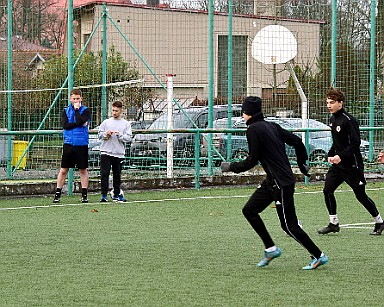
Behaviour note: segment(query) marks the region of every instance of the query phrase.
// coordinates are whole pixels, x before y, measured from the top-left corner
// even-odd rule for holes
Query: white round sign
[[[252,45],[252,57],[260,62],[264,64],[279,64],[286,63],[295,57],[297,53],[297,42],[294,36],[291,31],[284,27],[279,25],[270,25],[263,28],[258,32],[253,40]]]

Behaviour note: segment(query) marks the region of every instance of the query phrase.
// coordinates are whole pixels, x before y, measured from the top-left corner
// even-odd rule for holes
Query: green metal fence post
[[[102,64],[102,83],[105,84],[107,83],[107,30],[107,9],[105,1],[103,4],[103,17],[102,15],[103,23],[103,45]],[[101,91],[102,89],[101,110],[101,116],[102,120],[105,120],[107,116],[107,91],[106,86],[102,86]]]
[[[332,22],[331,33],[331,85],[336,86],[336,52],[337,32],[337,0],[332,0],[332,19],[331,24]]]
[[[7,5],[7,13],[8,17],[7,30],[8,31],[7,36],[8,41],[7,42],[7,87],[8,91],[7,96],[7,111],[8,115],[7,122],[8,131],[12,130],[12,83],[12,36],[12,0],[8,0]],[[7,148],[8,152],[7,159],[7,176],[10,177],[12,176],[11,171],[12,171],[11,167],[12,153],[12,136],[8,136]]]
[[[370,93],[369,124],[370,128],[374,126],[374,122],[375,92],[375,61],[376,47],[375,49],[376,43],[376,0],[371,0],[371,30],[370,53]],[[369,161],[372,161],[374,157],[373,147],[374,139],[374,131],[370,129],[369,134]]]
[[[227,67],[228,73],[228,94],[227,92],[228,98],[228,129],[232,128],[232,104],[233,92],[232,94],[233,78],[232,80],[233,74],[232,58],[233,50],[233,23],[233,0],[229,0],[228,4],[229,8],[228,15],[228,69]],[[227,160],[231,158],[232,149],[232,145],[231,138],[232,134],[228,132],[227,143]]]
[[[195,136],[195,189],[200,189],[200,136],[200,132],[197,132]]]
[[[73,37],[73,0],[68,0],[68,16],[67,27],[68,37],[67,35],[68,43],[67,47],[68,51],[68,104],[71,104],[70,100],[70,93],[73,88],[74,80],[73,81],[74,75],[74,55],[73,48],[74,44]],[[71,168],[68,173],[68,195],[73,195],[74,170]]]
[[[309,155],[309,131],[307,128],[305,131],[305,146],[307,151],[308,157]],[[304,182],[306,185],[309,184],[309,180],[309,179],[311,179],[306,176],[304,176]],[[307,162],[307,165],[309,165],[309,159],[305,162]]]
[[[208,128],[212,128],[213,124],[213,115],[214,93],[214,0],[209,0],[208,15],[208,108],[209,106],[208,115]],[[208,142],[208,175],[211,176],[213,175],[212,142],[212,133],[209,133]]]

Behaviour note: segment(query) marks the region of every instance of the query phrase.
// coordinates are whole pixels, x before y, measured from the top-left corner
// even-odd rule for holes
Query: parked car
[[[153,120],[143,120],[139,121],[130,121],[132,130],[144,130],[149,128],[149,127],[153,122]]]
[[[145,165],[157,165],[166,163],[167,147],[167,133],[161,133],[159,134],[138,134],[133,138],[131,148],[131,157],[138,166]],[[206,106],[197,106],[181,109],[177,109],[173,111],[173,129],[207,128],[208,124],[208,116],[209,108]],[[195,148],[195,133],[175,133],[173,136],[173,141],[175,164],[184,165],[190,165],[193,163]],[[151,124],[148,130],[167,130],[167,120],[168,114],[165,112]],[[228,105],[217,105],[213,107],[213,120],[228,117]],[[236,104],[232,106],[232,112],[233,116],[241,116],[241,104]]]
[[[327,161],[327,154],[332,144],[331,132],[328,125],[312,119],[308,119],[308,128],[324,129],[326,131],[313,131],[309,132],[309,160],[314,163],[323,163]],[[248,153],[248,146],[245,134],[232,133],[231,138],[231,155],[230,159],[244,159]],[[218,153],[227,160],[228,137],[228,133],[214,133],[212,137],[212,144],[216,151],[212,149],[212,154],[215,158],[219,157]],[[300,118],[292,118],[266,117],[265,120],[274,122],[286,129],[301,129],[303,120]],[[234,118],[232,120],[232,128],[246,128],[246,125],[242,117]],[[369,150],[369,142],[362,140],[360,148],[363,158],[367,158]],[[214,122],[214,128],[227,128],[227,118],[223,119],[220,119]],[[294,148],[290,146],[286,145],[287,156],[294,161],[296,157]],[[201,155],[207,156],[207,140],[203,138],[201,148]],[[297,135],[301,137],[304,132],[293,132]],[[220,162],[221,159],[216,159]]]
[[[228,137],[228,133],[216,132],[212,134],[212,149],[211,153],[213,157],[218,165],[222,160],[219,154],[227,160]],[[244,159],[248,154],[248,146],[244,131],[244,133],[231,133],[231,159],[240,160]],[[203,157],[208,157],[208,134],[204,134],[201,139],[200,154]],[[221,118],[223,119],[218,119],[213,122],[213,129],[228,129],[228,118]],[[231,128],[246,128],[245,122],[242,117],[232,117],[231,122],[232,120]]]
[[[88,155],[88,157],[89,167],[97,166],[99,165],[100,155],[100,150],[101,140],[98,139],[98,134],[96,133],[89,133]],[[98,126],[91,130],[98,131]]]
[[[312,128],[321,129],[326,129],[326,131],[312,131],[308,133],[309,141],[309,161],[317,163],[323,163],[327,161],[327,155],[329,150],[332,145],[332,141],[331,132],[329,126],[321,122],[317,121],[313,119],[308,119],[308,127]],[[276,118],[273,117],[266,119],[275,122],[279,124],[286,129],[301,129],[303,126],[303,120],[300,118]],[[294,148],[290,146],[286,146],[286,150],[289,158],[293,158],[296,157]],[[297,135],[301,137],[304,135],[304,132],[293,132]]]
[[[311,162],[325,162],[327,159],[327,155],[330,148],[332,144],[332,139],[331,132],[329,128],[326,124],[320,122],[309,118],[308,123],[308,127],[312,128],[325,129],[329,129],[326,131],[317,131],[309,132],[309,158]],[[302,118],[284,118],[284,121],[288,124],[285,127],[289,128],[288,125],[294,129],[298,129],[302,128]],[[368,159],[369,155],[369,142],[365,140],[361,140],[360,149],[363,159]],[[301,136],[304,133],[297,133]],[[292,149],[294,155],[294,150]],[[281,125],[284,127],[284,124]]]

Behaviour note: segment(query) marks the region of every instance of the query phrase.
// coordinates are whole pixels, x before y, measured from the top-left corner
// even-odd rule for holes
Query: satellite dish
[[[279,25],[270,25],[263,28],[258,32],[253,40],[252,45],[252,57],[258,61],[264,64],[279,64],[286,63],[293,59],[297,54],[297,42],[294,36],[291,31],[284,27]]]

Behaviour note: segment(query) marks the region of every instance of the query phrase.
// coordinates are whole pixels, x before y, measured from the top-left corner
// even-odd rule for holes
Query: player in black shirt
[[[355,118],[345,111],[343,104],[345,100],[345,96],[343,92],[332,87],[327,95],[327,108],[332,114],[330,121],[333,143],[328,154],[328,161],[331,166],[326,176],[325,185],[323,190],[327,209],[329,214],[330,221],[329,225],[319,230],[318,233],[323,234],[340,231],[336,202],[334,194],[335,190],[345,181],[352,189],[358,201],[363,205],[373,218],[375,223],[374,230],[369,234],[374,235],[380,235],[384,229],[384,225],[383,220],[373,200],[368,197],[365,190],[366,181],[364,175],[364,166],[362,156],[360,150],[360,143],[361,143],[359,126]]]
[[[245,172],[260,163],[267,174],[266,178],[256,190],[243,208],[243,214],[265,245],[265,257],[258,263],[258,267],[264,267],[273,259],[281,256],[281,249],[276,247],[260,216],[261,212],[274,201],[282,229],[290,236],[307,249],[312,258],[310,264],[304,267],[305,270],[312,270],[328,262],[328,258],[315,244],[307,234],[299,225],[294,206],[294,198],[295,180],[285,149],[285,144],[295,147],[298,165],[302,173],[309,176],[306,162],[308,158],[305,146],[299,137],[281,127],[275,123],[265,121],[261,109],[261,98],[252,96],[245,99],[242,108],[243,116],[248,127],[246,132],[249,150],[248,158],[239,162],[223,162],[221,168],[223,172],[231,171],[236,173]]]

